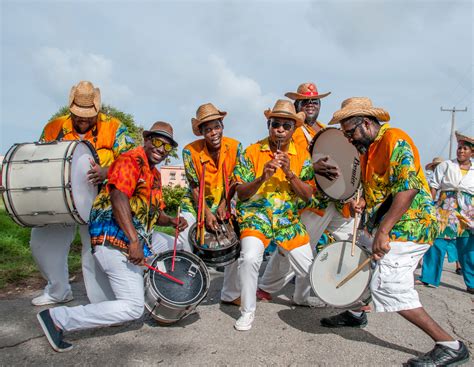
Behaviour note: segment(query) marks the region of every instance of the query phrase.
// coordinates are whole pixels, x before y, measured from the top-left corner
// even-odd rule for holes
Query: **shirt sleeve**
[[[119,155],[135,147],[135,143],[133,139],[129,134],[127,127],[123,124],[121,122],[116,132],[114,143],[113,147],[114,159],[117,159]]]
[[[256,178],[255,169],[250,157],[247,148],[240,156],[240,158],[237,163],[234,169],[234,175],[236,182],[241,183],[246,183],[254,181]]]
[[[446,161],[441,163],[435,168],[435,169],[431,177],[431,179],[429,183],[429,186],[437,190],[441,188],[441,184],[446,172],[448,168],[448,162]]]
[[[399,139],[396,143],[393,149],[390,159],[389,181],[390,183],[390,192],[394,195],[400,192],[412,189],[420,190],[423,188],[423,184],[417,173],[414,160],[414,155],[411,147],[407,141]]]
[[[182,154],[185,172],[186,179],[188,183],[191,187],[195,187],[199,186],[199,178],[193,163],[192,156],[190,150],[186,149],[183,149]]]
[[[113,162],[109,169],[107,177],[107,189],[110,193],[111,185],[125,194],[130,198],[132,197],[134,192],[137,185],[138,180],[140,176],[140,170],[138,164],[133,157],[121,156]]]
[[[242,145],[243,144],[239,143],[237,148],[236,157],[236,161],[235,159],[236,164],[238,164],[240,160],[243,153],[242,152],[243,150]],[[234,169],[231,173],[231,174],[230,178],[229,178],[231,182],[235,182],[235,166]]]

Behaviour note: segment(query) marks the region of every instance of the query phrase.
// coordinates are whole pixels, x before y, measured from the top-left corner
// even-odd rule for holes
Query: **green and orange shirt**
[[[394,226],[389,234],[391,241],[412,242],[423,244],[432,244],[438,232],[438,225],[436,219],[436,212],[427,182],[420,164],[418,151],[412,140],[406,133],[399,129],[393,128],[388,124],[383,124],[380,129],[378,135],[365,154],[361,156],[362,178],[365,198],[368,230],[372,232],[377,224],[374,220],[381,206],[384,201],[400,192],[412,189],[419,190],[409,208]]]
[[[123,154],[113,162],[108,172],[107,183],[102,189],[94,201],[90,216],[89,230],[91,237],[91,245],[109,245],[125,251],[128,251],[129,240],[120,227],[113,215],[110,191],[111,185],[125,194],[129,199],[132,215],[133,224],[139,236],[139,240],[144,243],[144,256],[150,256],[151,252],[146,244],[164,206],[160,173],[156,167],[150,167],[145,151],[143,147],[138,147]]]
[[[278,169],[272,177],[262,184],[256,193],[250,198],[246,200],[238,200],[237,205],[238,219],[242,238],[252,236],[259,238],[263,243],[265,247],[272,241],[283,248],[290,251],[309,242],[309,236],[304,225],[300,220],[298,209],[300,199],[295,193],[282,170]],[[235,179],[239,183],[250,183],[262,175],[265,163],[273,159],[273,154],[270,148],[268,137],[246,148],[234,170]],[[308,152],[291,140],[287,154],[290,159],[290,170],[306,183],[311,183],[314,177],[314,173]]]
[[[234,181],[233,173],[235,165],[239,160],[242,153],[242,146],[240,142],[231,138],[222,137],[219,159],[217,165],[211,157],[205,143],[204,139],[197,140],[185,146],[182,153],[186,177],[189,184],[181,204],[182,211],[192,213],[196,218],[197,205],[194,201],[192,194],[192,188],[199,186],[203,170],[205,164],[204,187],[204,194],[206,203],[210,210],[215,213],[221,201],[225,197],[226,179],[229,185]]]
[[[126,126],[117,119],[99,112],[96,126],[90,130],[82,137],[75,131],[70,114],[59,117],[49,122],[45,127],[39,140],[47,142],[58,140],[85,140],[90,142],[95,149],[99,157],[101,167],[109,167],[116,158],[121,154],[131,149],[135,146],[132,138],[130,137]]]

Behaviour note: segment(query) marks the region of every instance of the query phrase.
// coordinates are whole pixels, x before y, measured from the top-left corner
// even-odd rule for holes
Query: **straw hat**
[[[434,169],[436,166],[444,161],[442,157],[436,157],[434,158],[433,158],[432,162],[428,164],[425,166],[425,170],[434,170]]]
[[[196,118],[192,118],[192,127],[193,133],[197,136],[201,136],[202,134],[200,130],[200,126],[205,122],[212,121],[218,119],[222,119],[226,116],[227,112],[220,111],[211,103],[207,103],[200,106],[199,107],[196,112]]]
[[[305,118],[304,112],[295,113],[296,111],[293,103],[287,100],[280,99],[274,104],[273,110],[269,109],[265,110],[264,114],[267,120],[273,117],[276,117],[294,119],[296,127],[302,126],[304,122]]]
[[[316,85],[313,83],[304,83],[300,85],[299,86],[296,93],[292,92],[289,92],[285,94],[285,96],[293,100],[316,99],[320,99],[325,97],[332,93],[330,92],[322,94],[319,94]]]
[[[465,135],[462,134],[457,131],[455,131],[455,135],[458,142],[459,143],[460,141],[464,141],[470,144],[471,146],[471,148],[474,144],[474,139]]]
[[[72,87],[69,97],[69,108],[70,112],[77,116],[86,118],[98,116],[97,115],[99,112],[101,104],[101,96],[99,88],[94,88],[94,86],[91,82],[87,81],[80,81],[77,85]]]
[[[156,121],[149,130],[147,130],[143,131],[143,136],[145,139],[152,135],[155,135],[162,136],[169,139],[174,147],[178,147],[178,143],[174,140],[173,135],[173,129],[172,127],[169,123],[161,121]]]
[[[375,117],[378,121],[385,122],[390,121],[390,116],[388,112],[381,108],[373,107],[372,102],[369,98],[365,97],[353,97],[347,99],[343,101],[341,105],[341,109],[337,111],[333,114],[333,117],[329,123],[329,125],[334,125],[347,118],[355,116],[370,116]]]

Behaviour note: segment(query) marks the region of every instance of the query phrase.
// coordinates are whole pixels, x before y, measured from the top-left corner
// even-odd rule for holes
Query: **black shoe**
[[[321,319],[320,322],[322,326],[330,328],[349,327],[360,328],[364,328],[368,323],[367,315],[364,311],[360,317],[355,316],[350,311],[346,311],[340,314],[326,318]]]
[[[73,348],[72,344],[63,341],[63,334],[62,330],[58,330],[55,325],[50,315],[49,310],[45,310],[37,313],[37,318],[39,322],[48,341],[54,350],[58,352],[63,352],[71,350]]]
[[[469,360],[469,352],[467,348],[464,343],[460,341],[460,348],[457,350],[438,344],[429,352],[417,358],[410,359],[407,363],[408,366],[417,367],[455,366],[463,364]]]
[[[462,275],[462,268],[457,268],[455,271],[456,274],[458,275]]]

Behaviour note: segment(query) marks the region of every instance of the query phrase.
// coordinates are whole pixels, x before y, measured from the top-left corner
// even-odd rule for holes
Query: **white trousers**
[[[71,290],[69,282],[68,259],[69,250],[77,228],[78,227],[82,245],[82,268],[83,276],[88,298],[91,303],[101,302],[114,296],[107,278],[100,269],[92,256],[91,249],[90,237],[87,225],[76,226],[55,225],[33,228],[31,232],[30,245],[33,257],[40,271],[47,282],[44,292],[55,301],[63,301]]]
[[[308,210],[304,211],[301,215],[301,220],[305,226],[309,234],[311,247],[314,253],[317,244],[326,228],[334,235],[337,240],[347,240],[352,237],[354,218],[344,218],[336,209],[334,203],[330,203],[322,217]],[[285,286],[296,274],[288,262],[283,260],[279,251],[275,251],[272,255],[262,276],[257,287],[269,293],[276,292]],[[295,289],[301,287],[299,283],[300,279],[296,278],[295,285]]]
[[[117,249],[105,246],[96,246],[94,256],[97,263],[110,282],[114,295],[114,300],[105,301],[98,303],[93,303],[83,306],[79,306],[71,307],[63,306],[50,309],[50,313],[53,320],[57,326],[66,331],[80,330],[126,322],[138,319],[142,316],[144,309],[144,289],[143,268],[130,263],[122,252]]]
[[[241,312],[254,312],[256,308],[256,294],[259,270],[261,265],[265,248],[261,240],[255,237],[248,236],[242,239],[241,244],[242,248],[239,260],[239,271],[241,287]],[[309,297],[311,288],[309,277],[309,272],[312,264],[313,256],[309,243],[287,252],[280,248],[272,254],[272,259],[277,258],[274,262],[275,267],[289,268],[296,274],[297,284],[295,288],[294,299],[295,303],[304,303]],[[287,283],[281,283],[281,288]]]
[[[234,300],[240,297],[240,281],[238,275],[238,262],[236,261],[224,267],[224,277],[223,286],[221,292],[221,300],[229,302]],[[156,231],[152,234],[152,243],[151,245],[153,253],[158,254],[169,250],[173,250],[174,246],[174,238],[166,234]],[[182,212],[181,214],[186,220],[188,224],[188,227],[178,235],[177,249],[186,251],[192,253],[192,247],[188,239],[190,228],[196,221],[195,217],[190,212]]]

